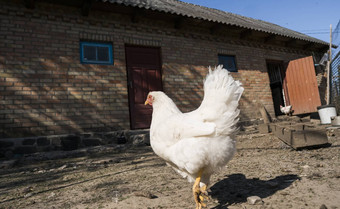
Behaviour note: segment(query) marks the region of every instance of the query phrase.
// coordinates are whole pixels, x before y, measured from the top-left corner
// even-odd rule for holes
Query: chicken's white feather
[[[187,113],[182,113],[171,99],[162,92],[149,92],[154,100],[152,104],[153,108],[152,122],[150,129],[150,139],[151,145],[156,154],[162,158],[178,172],[184,177],[187,177],[189,181],[195,179],[200,169],[203,169],[202,179],[202,183],[208,185],[210,179],[210,175],[218,169],[224,166],[234,155],[236,148],[235,141],[233,138],[238,120],[239,111],[238,106],[239,100],[244,90],[240,82],[234,80],[226,69],[219,66],[213,70],[209,69],[209,72],[204,82],[204,98],[199,108],[194,111]]]

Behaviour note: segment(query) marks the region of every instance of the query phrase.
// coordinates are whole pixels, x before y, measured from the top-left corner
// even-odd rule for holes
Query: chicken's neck
[[[170,140],[167,140],[168,136],[164,130],[171,127],[165,127],[164,124],[168,124],[165,122],[176,115],[182,114],[175,104],[170,98],[165,95],[162,97],[158,98],[157,102],[153,103],[153,109],[151,125],[150,130],[150,141],[151,145],[156,153],[160,156],[164,157],[166,156],[163,156],[162,152],[174,143]]]
[[[153,113],[152,120],[162,118],[166,118],[172,115],[176,114],[180,114],[181,112],[177,107],[175,103],[169,98],[168,97],[164,97],[161,101],[157,101],[159,102],[153,104]]]

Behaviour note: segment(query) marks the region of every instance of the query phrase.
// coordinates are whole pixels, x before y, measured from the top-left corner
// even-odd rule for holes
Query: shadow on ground
[[[150,147],[140,147],[138,148],[132,148],[125,150],[112,150],[90,153],[86,152],[78,153],[74,153],[70,152],[64,155],[60,155],[58,159],[49,159],[49,153],[44,153],[36,154],[36,156],[17,159],[15,164],[10,168],[4,169],[0,169],[0,177],[5,180],[0,182],[0,196],[6,193],[11,193],[16,192],[16,195],[9,195],[5,198],[0,198],[0,204],[7,203],[28,197],[27,194],[31,197],[64,189],[68,189],[75,186],[84,185],[91,182],[95,185],[93,189],[102,189],[112,185],[117,185],[122,184],[120,179],[116,177],[117,175],[155,167],[163,167],[166,165],[156,157],[155,161],[155,155],[150,152]]]
[[[268,197],[280,190],[282,190],[288,187],[295,181],[300,178],[296,175],[281,175],[269,180],[261,180],[257,178],[248,179],[242,174],[233,174],[228,176],[224,179],[218,182],[212,186],[210,194],[213,199],[217,199],[219,204],[218,206],[214,207],[214,209],[227,209],[229,205],[240,203],[247,202],[247,197],[252,196],[258,196],[262,198]]]

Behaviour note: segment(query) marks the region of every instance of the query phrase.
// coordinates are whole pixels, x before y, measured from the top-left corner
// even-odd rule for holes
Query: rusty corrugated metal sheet
[[[321,104],[318,88],[315,71],[314,64],[312,56],[308,57],[290,61],[286,70],[285,81],[286,88],[288,92],[288,95],[285,95],[288,97],[289,103],[292,107],[293,113],[294,115],[315,112],[317,112],[317,106],[320,106]]]

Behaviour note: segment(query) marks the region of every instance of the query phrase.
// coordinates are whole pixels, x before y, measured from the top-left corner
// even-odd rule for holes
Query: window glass
[[[97,49],[98,54],[97,57],[98,55],[98,60],[101,61],[109,61],[109,53],[108,49],[109,51],[108,47],[102,47],[98,46]]]
[[[96,47],[94,46],[90,46],[84,45],[83,49],[84,55],[84,60],[89,61],[95,61],[96,59]]]
[[[224,68],[231,72],[238,72],[235,59],[235,56],[231,55],[218,55],[218,59],[219,65],[223,65]]]

